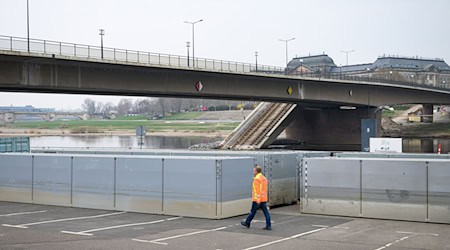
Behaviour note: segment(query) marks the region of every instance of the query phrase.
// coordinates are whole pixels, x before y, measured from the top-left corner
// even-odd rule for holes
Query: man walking
[[[271,220],[269,212],[267,208],[268,192],[267,193],[268,182],[265,176],[261,172],[262,170],[260,166],[255,165],[253,172],[254,175],[252,187],[252,207],[249,215],[246,220],[242,220],[241,223],[244,226],[248,228],[250,227],[250,224],[253,219],[255,215],[257,210],[261,207],[264,213],[266,221],[266,226],[262,229],[268,230],[272,230],[271,225]]]

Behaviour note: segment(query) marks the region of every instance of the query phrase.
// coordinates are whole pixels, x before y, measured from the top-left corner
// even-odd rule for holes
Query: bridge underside
[[[331,106],[319,108],[296,104],[262,103],[251,113],[252,114],[224,140],[221,145],[223,149],[256,149],[269,147],[284,130],[285,132],[285,138],[292,148],[297,149],[334,150],[361,150],[361,119],[375,119],[377,123],[377,130],[374,135],[379,137],[381,130],[381,113],[379,109],[374,107],[353,107],[344,109],[338,106]]]
[[[369,118],[376,119],[377,125],[376,135],[379,136],[381,131],[381,112],[377,112],[378,108],[370,108],[364,107],[353,109],[342,109],[338,107],[334,108],[316,109],[311,109],[299,106],[292,114],[293,118],[291,124],[285,130],[286,138],[302,143],[295,148],[302,149],[333,150],[354,150],[359,151],[361,148],[361,119],[367,119]]]

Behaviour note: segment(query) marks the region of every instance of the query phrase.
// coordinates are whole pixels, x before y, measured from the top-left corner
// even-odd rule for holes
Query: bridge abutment
[[[381,112],[375,108],[342,109],[338,108],[314,109],[304,109],[300,107],[296,109],[293,114],[295,120],[285,129],[286,138],[300,141],[304,143],[303,147],[311,149],[328,150],[355,150],[359,151],[361,148],[361,119],[372,118],[376,117],[377,123],[377,129],[376,136],[379,136],[381,131]]]

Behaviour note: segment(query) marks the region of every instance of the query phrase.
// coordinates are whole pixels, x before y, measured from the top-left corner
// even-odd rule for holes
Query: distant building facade
[[[301,57],[297,57],[291,60],[288,64],[286,70],[288,74],[294,74],[307,76],[322,77],[357,76],[362,77],[383,79],[402,82],[410,82],[418,84],[423,84],[438,87],[450,88],[450,66],[442,59],[430,59],[417,57],[381,56],[373,63],[342,66],[337,66],[334,62],[332,58],[325,54]]]

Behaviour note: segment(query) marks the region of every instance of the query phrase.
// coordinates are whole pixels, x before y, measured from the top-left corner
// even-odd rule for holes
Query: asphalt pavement
[[[265,223],[263,214],[260,210],[250,228],[241,227],[240,222],[246,216],[242,216],[220,220],[215,220],[111,211],[18,203],[0,202],[0,249],[216,249],[375,249],[450,249],[450,225],[369,219],[364,219],[300,214],[298,205],[271,209],[273,231],[263,230]]]

